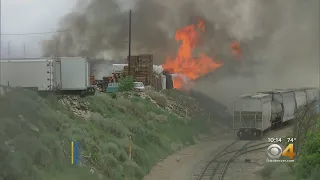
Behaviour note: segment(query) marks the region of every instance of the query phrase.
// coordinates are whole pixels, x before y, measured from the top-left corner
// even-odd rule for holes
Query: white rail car
[[[279,102],[283,107],[283,111],[282,122],[290,121],[290,120],[294,119],[295,114],[296,104],[295,95],[293,91],[279,90],[275,90],[274,93],[275,101]]]
[[[2,86],[19,87],[36,89],[40,91],[52,91],[54,88],[54,81],[53,76],[54,72],[53,67],[53,59],[49,59],[43,58],[45,59],[22,59],[2,60],[0,61],[1,65],[1,69],[0,73],[1,83]]]
[[[251,136],[262,136],[262,132],[267,129],[272,125],[270,121],[272,114],[272,110],[271,106],[272,100],[272,96],[268,94],[259,94],[253,95],[244,95],[240,97],[234,104],[234,119],[233,123],[234,127],[238,129],[238,136],[240,137],[247,136],[247,134]]]
[[[306,88],[308,89],[304,89],[306,93],[307,99],[307,103],[310,103],[316,100],[319,100],[319,89],[315,88]]]
[[[296,89],[298,90],[293,90],[293,91],[295,95],[296,104],[296,108],[299,109],[299,108],[304,106],[307,105],[307,94],[305,90],[301,89]]]
[[[319,100],[319,89],[315,88],[305,88],[303,89],[298,89],[276,90],[272,91],[260,92],[254,95],[244,95],[235,100],[234,106],[233,121],[234,127],[238,132],[237,134],[241,139],[245,139],[255,137],[261,137],[265,131],[271,129],[275,129],[293,120],[298,109]]]

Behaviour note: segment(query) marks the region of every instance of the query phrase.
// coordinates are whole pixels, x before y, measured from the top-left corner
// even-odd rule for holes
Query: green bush
[[[119,87],[118,87],[120,92],[131,91],[133,90],[134,86],[134,78],[130,76],[128,76],[119,80]]]
[[[320,164],[320,133],[310,133],[307,137],[305,141],[300,150],[299,154],[302,154],[299,156],[298,163],[296,169],[298,177],[301,178],[309,178],[315,168],[319,168]]]
[[[116,99],[117,98],[117,94],[115,93],[111,93],[110,96],[112,99]]]
[[[320,174],[320,166],[319,165],[317,166],[313,169],[311,174],[310,177],[305,180],[319,180]]]

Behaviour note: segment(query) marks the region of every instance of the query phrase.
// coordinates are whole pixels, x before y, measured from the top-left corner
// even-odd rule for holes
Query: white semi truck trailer
[[[0,80],[2,86],[14,87],[31,88],[40,91],[73,92],[94,93],[94,89],[90,82],[90,64],[88,58],[80,57],[60,57],[58,58],[40,58],[18,59],[4,59],[0,61],[0,74],[1,82]]]

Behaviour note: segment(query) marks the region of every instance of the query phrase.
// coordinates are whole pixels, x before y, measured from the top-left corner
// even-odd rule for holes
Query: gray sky
[[[60,18],[64,15],[71,11],[75,4],[76,4],[77,0],[2,0],[1,15],[1,21],[2,19],[1,30],[2,34],[18,34],[25,33],[40,32],[55,31],[58,27],[58,23]],[[26,56],[31,57],[40,56],[40,44],[41,40],[50,38],[53,34],[47,34],[43,35],[14,36],[2,35],[2,57],[8,57],[9,53],[11,57],[24,57],[24,43],[26,48]],[[7,48],[10,47],[10,54]],[[7,43],[10,42],[10,45]]]

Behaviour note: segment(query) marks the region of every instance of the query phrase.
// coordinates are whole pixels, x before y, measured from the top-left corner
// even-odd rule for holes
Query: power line
[[[28,35],[32,35],[51,34],[61,32],[66,32],[71,30],[66,29],[64,30],[51,31],[45,32],[40,32],[24,33],[5,33],[0,35],[5,36],[13,36]]]

